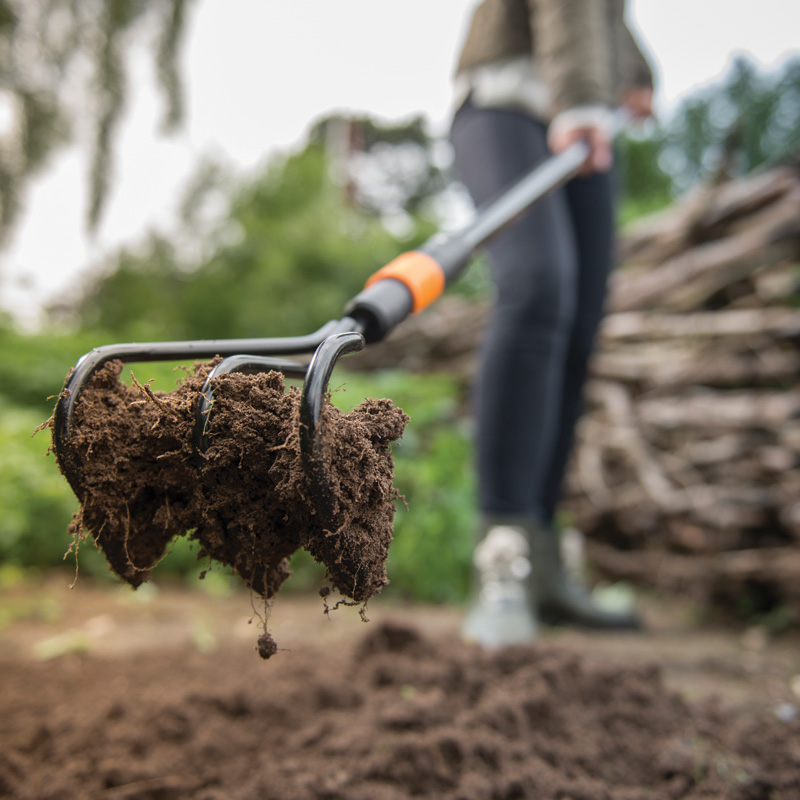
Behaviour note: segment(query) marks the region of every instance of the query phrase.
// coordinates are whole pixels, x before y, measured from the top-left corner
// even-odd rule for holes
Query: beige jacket
[[[460,80],[469,79],[470,75],[492,65],[516,62],[523,56],[530,60],[531,69],[546,90],[546,108],[541,109],[542,114],[550,118],[562,112],[580,107],[615,106],[627,89],[653,85],[652,71],[624,21],[625,0],[483,0],[476,10],[458,62],[457,72]]]

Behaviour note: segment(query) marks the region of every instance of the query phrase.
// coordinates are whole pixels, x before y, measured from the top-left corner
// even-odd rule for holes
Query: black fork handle
[[[534,203],[575,176],[589,155],[588,145],[580,140],[557,155],[551,157],[535,167],[509,189],[505,190],[497,198],[478,209],[472,222],[451,237],[438,234],[429,239],[420,249],[435,259],[443,271],[447,286],[460,275],[475,250],[483,245],[513,222]]]
[[[439,297],[446,287],[462,273],[474,251],[515,221],[524,211],[544,196],[562,185],[577,174],[589,155],[589,146],[583,141],[579,141],[536,166],[515,184],[501,193],[496,199],[478,209],[473,220],[455,233],[434,235],[415,252],[405,254],[373,275],[364,290],[351,301],[346,310],[350,316],[361,321],[366,341],[375,342],[383,338],[412,313],[416,313]]]

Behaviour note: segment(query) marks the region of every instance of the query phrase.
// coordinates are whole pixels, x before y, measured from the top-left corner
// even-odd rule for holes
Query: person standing
[[[613,147],[614,109],[624,107],[632,117],[645,118],[652,113],[653,74],[625,22],[625,0],[483,0],[475,11],[458,63],[455,86],[457,105],[450,132],[457,173],[477,206],[487,203],[537,163],[583,139],[590,149],[580,175],[533,206],[523,217],[486,247],[497,297],[481,353],[476,390],[477,447],[480,529],[474,559],[478,580],[477,597],[464,622],[464,637],[490,646],[533,639],[541,622],[600,628],[636,628],[639,620],[634,613],[607,612],[595,605],[586,589],[566,576],[554,519],[578,418],[588,362],[602,315],[608,276],[612,267],[614,224]]]

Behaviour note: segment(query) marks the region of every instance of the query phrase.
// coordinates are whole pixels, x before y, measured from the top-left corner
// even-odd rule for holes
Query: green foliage
[[[661,144],[660,137],[651,135],[624,135],[619,138],[616,149],[616,159],[619,183],[622,189],[618,223],[623,227],[632,220],[668,206],[672,202],[673,183],[672,178],[664,171],[659,162]]]
[[[661,166],[672,178],[679,192],[696,183],[712,178],[719,172],[739,174],[796,157],[800,151],[800,57],[787,60],[780,69],[773,71],[760,70],[750,61],[740,57],[722,82],[691,95],[683,102],[655,137],[659,144]]]
[[[34,334],[23,334],[0,322],[0,350],[3,354],[0,364],[0,402],[4,401],[25,407],[39,415],[32,428],[47,419],[54,404],[54,398],[61,390],[67,372],[83,354],[99,344],[96,336],[88,333],[67,335],[62,331],[47,331]]]
[[[420,221],[411,241],[398,241],[375,219],[358,212],[328,176],[328,158],[322,145],[311,145],[300,153],[271,162],[263,174],[239,186],[227,196],[229,212],[222,227],[210,236],[210,247],[197,264],[180,259],[175,247],[162,237],[152,236],[140,252],[121,251],[80,303],[77,316],[84,327],[96,327],[119,336],[141,340],[176,338],[227,338],[257,336],[281,336],[308,333],[333,318],[341,317],[347,301],[361,289],[367,277],[405,248],[419,242],[431,232],[431,225]]]
[[[113,338],[111,334],[87,331],[68,335],[63,332],[47,331],[34,334],[24,334],[0,324],[0,348],[4,354],[0,364],[0,402],[34,412],[38,415],[37,426],[48,418],[55,404],[55,399],[61,390],[68,372],[80,357],[98,345],[110,343]],[[170,392],[186,374],[171,364],[152,363],[144,365],[128,364],[122,378],[128,380],[131,369],[144,382],[154,378],[153,389]]]
[[[408,503],[408,510],[400,508],[396,519],[395,538],[390,554],[388,570],[396,589],[405,596],[419,600],[437,602],[460,602],[466,598],[475,530],[475,490],[472,472],[472,449],[465,422],[461,419],[458,423],[440,424],[434,429],[409,437],[411,441],[397,450],[396,483]]]
[[[101,278],[87,292],[79,308],[79,321],[83,330],[94,330],[117,340],[146,341],[181,338],[186,335],[180,316],[170,314],[170,308],[180,308],[187,282],[177,263],[174,245],[162,237],[153,234],[139,251],[123,250],[117,255],[107,277]]]
[[[66,530],[77,504],[69,488],[56,468],[53,458],[46,455],[49,443],[49,435],[45,430],[34,437],[32,432],[44,421],[36,412],[11,406],[0,401],[0,510],[0,561],[20,566],[48,566],[60,564],[70,542]]]
[[[391,547],[387,570],[391,583],[388,592],[428,602],[460,602],[466,597],[475,529],[475,492],[471,435],[458,407],[459,393],[455,381],[445,374],[414,376],[399,371],[366,375],[350,375],[342,385],[335,375],[331,386],[339,385],[344,391],[334,392],[332,401],[347,411],[367,396],[388,396],[410,416],[410,422],[402,440],[395,445],[395,485],[405,500],[398,505],[395,521],[395,539]]]
[[[742,173],[800,157],[800,58],[795,57],[773,72],[761,70],[744,58],[739,58],[723,80],[689,96],[662,122],[648,126],[644,131],[619,137],[617,159],[620,183],[620,225],[624,227],[628,222],[667,206],[673,198],[699,183]]]

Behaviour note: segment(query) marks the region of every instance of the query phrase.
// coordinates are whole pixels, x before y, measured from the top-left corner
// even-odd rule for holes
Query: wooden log
[[[609,311],[626,311],[657,307],[678,311],[693,309],[713,293],[751,273],[760,266],[796,257],[800,232],[800,190],[789,193],[771,207],[770,214],[745,230],[720,240],[699,245],[668,260],[654,269],[624,278],[624,269],[612,275]]]
[[[746,217],[754,211],[768,206],[796,187],[798,179],[797,172],[789,167],[749,176],[714,187],[700,187],[667,210],[647,217],[628,227],[621,238],[619,252],[622,260],[651,265],[665,261],[701,241],[723,236],[725,223]]]
[[[603,321],[600,331],[600,343],[606,344],[621,340],[638,339],[689,338],[731,336],[749,336],[755,334],[767,334],[779,337],[800,336],[800,312],[790,308],[775,307],[755,310],[735,310],[701,311],[680,314],[676,313],[669,314],[641,311],[632,311],[609,314]]]
[[[798,273],[797,264],[791,261],[786,261],[769,268],[761,270],[753,276],[753,289],[754,295],[762,307],[772,303],[785,303],[787,299],[798,294],[800,290],[800,273]]]
[[[592,359],[591,374],[597,378],[635,384],[646,390],[695,386],[699,385],[719,387],[756,387],[786,379],[793,381],[800,372],[800,351],[761,348],[755,353],[726,353],[723,347],[699,346],[661,342],[642,346],[598,350]]]
[[[748,549],[711,555],[694,554],[688,555],[660,552],[621,552],[606,545],[588,542],[587,551],[593,564],[602,574],[615,580],[624,580],[688,594],[700,602],[707,602],[716,597],[731,599],[741,597],[742,587],[748,584],[759,584],[773,587],[797,622],[800,622],[800,581],[796,580],[800,572],[800,550],[788,547]]]
[[[699,437],[693,436],[687,441],[676,446],[673,455],[678,458],[699,468],[717,464],[726,464],[750,452],[756,447],[763,443],[763,437],[753,430],[744,430],[725,434],[712,438],[705,436]]]
[[[800,455],[800,422],[793,422],[781,426],[776,432],[778,441],[785,447]]]
[[[800,389],[785,391],[733,391],[725,392],[708,389],[696,389],[677,397],[646,398],[637,404],[637,413],[643,424],[670,429],[681,427],[698,427],[713,431],[721,429],[748,427],[772,429],[800,416]]]

